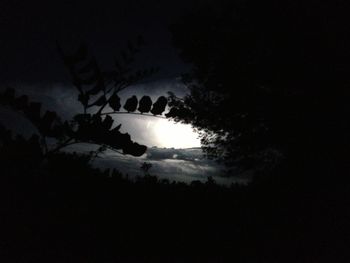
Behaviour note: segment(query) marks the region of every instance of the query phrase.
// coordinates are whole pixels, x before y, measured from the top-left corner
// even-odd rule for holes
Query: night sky
[[[156,78],[172,78],[177,76],[187,68],[177,56],[176,50],[171,46],[171,36],[168,30],[168,25],[179,19],[181,15],[190,6],[184,1],[169,2],[152,0],[154,1],[115,1],[111,3],[86,1],[1,1],[0,8],[1,25],[0,27],[1,39],[0,43],[1,77],[2,82],[7,81],[18,81],[36,83],[48,83],[68,81],[67,75],[56,49],[56,41],[60,42],[64,47],[74,48],[84,41],[102,65],[110,66],[113,62],[112,57],[120,53],[120,49],[125,48],[127,40],[134,40],[139,34],[145,38],[147,45],[136,62],[142,66],[159,66],[161,70]]]
[[[1,25],[0,56],[0,79],[2,88],[9,86],[16,88],[18,93],[27,94],[33,99],[43,103],[44,108],[57,111],[65,119],[69,119],[82,109],[76,99],[78,94],[71,82],[70,76],[57,50],[57,42],[67,51],[73,51],[82,43],[86,43],[91,54],[95,56],[103,69],[107,70],[113,68],[113,58],[119,55],[121,50],[125,48],[128,41],[134,41],[141,34],[147,43],[136,57],[134,67],[139,68],[159,67],[158,72],[142,82],[128,88],[120,94],[122,100],[132,95],[149,95],[154,100],[170,91],[181,97],[188,91],[180,79],[181,74],[189,70],[190,66],[184,63],[179,57],[177,51],[173,46],[169,26],[175,22],[195,4],[184,1],[134,1],[116,1],[112,3],[95,3],[80,1],[38,1],[34,2],[12,1],[2,1],[0,8]],[[178,124],[159,118],[141,116],[119,115],[115,123],[122,123],[121,131],[129,133],[134,140],[149,147],[184,149],[191,155],[193,151],[185,149],[200,147],[198,136],[189,125]],[[141,159],[125,157],[121,159],[113,157],[114,164],[124,171],[137,173],[140,165],[144,160],[159,164],[157,168],[159,176],[170,174],[170,170],[175,179],[190,181],[184,177],[203,180],[221,170],[221,166],[202,158],[199,164],[197,156],[201,151],[197,149],[195,154],[190,158],[181,159],[181,155],[169,155],[161,151],[164,157],[153,161],[149,152]],[[0,117],[9,127],[29,136],[33,131],[24,119],[19,120],[4,110]],[[171,170],[171,158],[184,162],[183,169],[175,171]]]

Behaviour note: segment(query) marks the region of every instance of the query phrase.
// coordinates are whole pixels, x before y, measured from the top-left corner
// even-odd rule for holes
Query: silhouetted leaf
[[[118,93],[115,93],[110,97],[109,102],[109,106],[115,111],[119,111],[121,107],[120,98],[117,94]]]
[[[139,104],[138,111],[142,112],[140,113],[149,112],[151,109],[152,105],[152,101],[150,97],[148,96],[143,96],[140,101]]]
[[[159,97],[155,103],[153,105],[153,109],[152,107],[151,113],[155,115],[159,115],[163,113],[164,112],[167,105],[167,100],[164,96],[160,96],[162,97]]]
[[[117,130],[113,129],[114,130],[110,131],[108,136],[106,139],[106,144],[110,146],[115,149],[122,149],[132,142],[131,139],[130,135],[127,133],[123,134],[121,133]]]
[[[129,154],[138,157],[142,155],[146,152],[147,148],[146,146],[142,145],[139,144],[135,142],[132,142],[123,148],[123,153],[125,154]]]
[[[135,95],[130,98],[128,99],[127,100],[124,106],[124,109],[128,111],[129,112],[133,112],[135,111],[137,107],[138,101],[137,97]]]

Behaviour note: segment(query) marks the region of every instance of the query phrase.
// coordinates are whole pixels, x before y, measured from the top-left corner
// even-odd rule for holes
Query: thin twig
[[[150,114],[145,114],[133,112],[116,112],[112,111],[114,112],[105,112],[100,114],[101,116],[104,115],[120,114],[127,114],[136,115],[143,116],[152,117],[164,119],[169,119],[163,116],[154,115]]]

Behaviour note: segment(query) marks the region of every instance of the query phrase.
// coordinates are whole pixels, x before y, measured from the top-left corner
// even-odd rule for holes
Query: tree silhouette
[[[145,176],[148,175],[149,175],[149,171],[152,167],[152,164],[150,163],[144,162],[141,166],[140,168],[143,172]]]
[[[323,5],[299,1],[253,1],[228,1],[203,5],[184,17],[172,27],[174,44],[178,48],[183,59],[193,65],[191,72],[183,76],[183,80],[191,90],[191,94],[183,101],[173,98],[179,107],[188,107],[192,113],[179,116],[173,108],[173,114],[177,119],[192,124],[203,132],[201,136],[203,147],[209,156],[225,161],[228,165],[237,166],[245,169],[274,167],[283,160],[293,163],[294,168],[309,165],[319,170],[325,169],[325,165],[334,165],[335,160],[342,159],[340,170],[345,168],[346,157],[349,147],[349,141],[346,136],[349,127],[348,118],[349,108],[345,98],[349,98],[348,75],[350,68],[349,32],[346,27],[349,23],[347,14],[348,8],[347,4],[328,3]]]

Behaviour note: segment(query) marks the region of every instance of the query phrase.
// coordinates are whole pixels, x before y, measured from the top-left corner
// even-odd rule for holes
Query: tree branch
[[[116,112],[112,111],[114,112],[105,112],[100,114],[101,116],[105,115],[120,114],[126,114],[137,115],[151,117],[159,118],[164,119],[169,119],[163,116],[154,115],[150,114],[145,114],[133,112]]]

